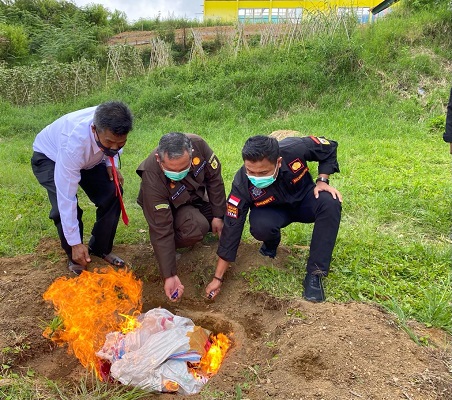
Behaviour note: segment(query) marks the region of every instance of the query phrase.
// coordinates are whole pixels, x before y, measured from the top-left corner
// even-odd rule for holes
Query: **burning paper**
[[[151,310],[144,314],[140,314],[141,304],[142,282],[134,278],[131,272],[107,267],[93,273],[85,271],[77,278],[60,278],[51,285],[44,295],[44,299],[53,301],[57,313],[63,321],[63,327],[54,331],[48,328],[44,331],[44,335],[61,345],[68,342],[70,352],[74,353],[84,366],[95,370],[100,380],[114,379],[124,384],[136,386],[149,391],[170,392],[177,392],[181,394],[193,394],[198,392],[211,376],[217,373],[230,344],[229,338],[221,333],[215,336],[203,328],[195,325],[190,319],[174,315],[168,311],[160,308]]]

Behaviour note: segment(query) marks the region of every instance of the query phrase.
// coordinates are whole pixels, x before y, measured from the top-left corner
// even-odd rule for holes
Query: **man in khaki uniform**
[[[172,132],[165,135],[160,139],[158,147],[141,163],[136,172],[142,180],[137,201],[142,208],[149,227],[150,238],[159,266],[161,275],[164,280],[164,290],[169,299],[175,301],[182,296],[184,287],[177,275],[176,258],[176,249],[191,246],[200,241],[209,231],[220,236],[223,226],[223,218],[226,207],[225,190],[221,172],[221,164],[212,150],[202,138],[194,134]]]

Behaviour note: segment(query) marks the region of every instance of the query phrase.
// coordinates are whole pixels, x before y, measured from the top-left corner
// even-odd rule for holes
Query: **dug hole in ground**
[[[213,302],[204,298],[204,284],[211,279],[212,266],[216,265],[216,242],[209,245],[199,244],[184,254],[178,262],[178,271],[185,288],[183,300],[176,304],[166,300],[152,249],[149,245],[119,245],[114,248],[115,253],[121,255],[133,266],[135,275],[143,284],[143,312],[161,307],[178,316],[189,318],[197,325],[216,333],[221,332],[231,336],[232,344],[218,373],[211,378],[200,394],[187,396],[179,395],[175,398],[203,399],[203,392],[218,393],[207,398],[237,398],[237,387],[241,386],[241,399],[323,399],[327,400],[360,399],[452,399],[451,350],[451,338],[443,331],[427,328],[414,322],[409,324],[414,333],[429,338],[430,346],[422,347],[413,342],[406,333],[398,327],[393,317],[374,305],[355,303],[338,304],[329,302],[316,305],[303,300],[281,301],[262,293],[252,293],[242,273],[270,263],[258,254],[259,243],[241,244],[236,262],[228,272],[221,292]],[[25,374],[28,370],[66,386],[77,385],[87,372],[76,357],[43,336],[43,321],[51,321],[54,316],[54,306],[41,297],[59,276],[72,277],[67,270],[64,254],[60,249],[58,241],[46,239],[40,243],[35,254],[0,260],[0,348],[21,348],[17,354],[7,354],[15,372]],[[271,265],[275,268],[286,268],[291,249],[282,247]],[[105,266],[105,261],[95,258],[89,267],[89,271]],[[175,399],[173,394],[150,394],[148,398]]]

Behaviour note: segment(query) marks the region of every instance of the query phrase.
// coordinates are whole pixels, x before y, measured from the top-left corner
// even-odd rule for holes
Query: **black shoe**
[[[273,259],[276,257],[276,249],[271,249],[266,247],[265,243],[263,243],[259,251],[260,254],[264,256],[266,256]]]
[[[322,281],[323,273],[307,273],[303,282],[304,290],[303,297],[307,300],[313,302],[322,302],[325,300],[325,296]]]
[[[73,273],[78,276],[84,271],[86,270],[86,267],[85,267],[81,265],[77,264],[70,259],[68,261],[68,267],[69,271]]]

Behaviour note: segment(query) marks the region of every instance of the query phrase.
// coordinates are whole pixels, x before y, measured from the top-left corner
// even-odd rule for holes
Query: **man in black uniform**
[[[271,258],[275,258],[281,237],[280,229],[294,222],[314,223],[306,276],[304,280],[304,298],[310,301],[320,302],[325,300],[321,277],[327,276],[340,223],[342,198],[340,193],[329,184],[329,175],[339,171],[336,155],[337,143],[322,137],[289,137],[278,142],[275,138],[260,135],[249,138],[242,149],[244,164],[235,175],[231,192],[228,197],[224,225],[217,252],[219,258],[214,277],[205,290],[210,299],[218,294],[226,270],[230,262],[234,262],[248,211],[250,211],[250,233],[258,240],[263,242],[260,253]],[[308,160],[318,162],[318,176],[314,184],[307,165]]]
[[[446,122],[445,127],[445,131],[443,135],[443,140],[448,143],[449,143],[450,147],[450,154],[452,154],[452,88],[451,88],[448,105],[447,106]],[[452,232],[449,237],[452,238]]]
[[[446,123],[445,128],[445,132],[443,136],[444,141],[450,143],[450,152],[452,155],[452,87],[451,90],[449,100],[447,107]]]
[[[175,301],[183,296],[184,287],[177,274],[176,257],[176,248],[189,247],[202,240],[209,231],[215,234],[221,235],[226,200],[224,184],[221,174],[221,164],[212,149],[199,135],[171,132],[161,137],[158,145],[137,169],[141,182],[138,203],[142,208],[149,227],[150,238],[163,280],[165,293],[170,300]]]

